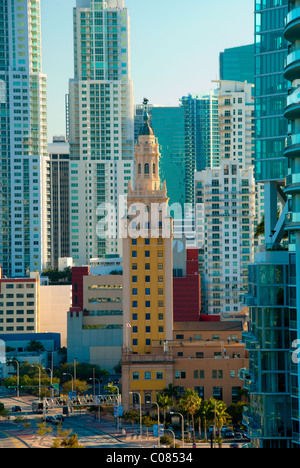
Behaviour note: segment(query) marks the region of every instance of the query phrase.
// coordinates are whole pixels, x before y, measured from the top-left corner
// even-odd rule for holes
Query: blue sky
[[[153,104],[166,105],[178,105],[180,98],[189,93],[196,93],[213,88],[211,81],[219,78],[218,64],[219,54],[223,49],[252,43],[254,39],[254,0],[125,0],[131,18],[131,72],[134,83],[135,100],[138,104],[146,96]],[[42,8],[42,26],[43,72],[47,74],[48,102],[48,137],[50,142],[53,135],[65,133],[64,97],[68,90],[68,80],[74,76],[73,67],[73,35],[72,10],[77,0],[41,0]]]

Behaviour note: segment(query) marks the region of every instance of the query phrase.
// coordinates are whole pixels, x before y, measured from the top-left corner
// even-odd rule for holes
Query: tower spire
[[[143,102],[144,110],[143,121],[143,125],[140,130],[139,135],[141,136],[154,135],[154,131],[153,130],[150,126],[150,119],[148,111],[148,104],[149,100],[146,98],[144,98]]]

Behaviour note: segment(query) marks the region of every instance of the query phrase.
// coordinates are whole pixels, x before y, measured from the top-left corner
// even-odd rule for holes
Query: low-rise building
[[[183,395],[186,389],[194,389],[202,399],[208,400],[212,397],[225,402],[227,406],[240,400],[239,392],[242,388],[242,382],[239,378],[238,372],[248,363],[248,354],[242,341],[242,333],[245,325],[240,321],[232,322],[209,321],[205,322],[175,322],[173,326],[173,341],[159,341],[153,342],[153,354],[141,356],[137,355],[130,358],[125,355],[122,356],[122,367],[125,371],[122,376],[122,389],[128,385],[127,379],[131,380],[131,391],[140,394],[144,409],[150,408],[150,403],[156,401],[157,394],[170,384],[177,387],[179,396]],[[127,409],[132,408],[129,396],[124,394],[123,403]]]
[[[39,274],[31,273],[31,276],[27,278],[12,278],[8,279],[2,277],[2,270],[0,266],[0,338],[3,333],[39,333],[40,299],[40,287]]]
[[[90,267],[74,267],[72,271],[73,286],[72,305],[68,313],[68,362],[72,362],[75,358],[80,362],[84,362],[97,365],[110,371],[121,361],[121,351],[123,336],[123,276],[119,274],[111,275],[104,274],[90,275]]]

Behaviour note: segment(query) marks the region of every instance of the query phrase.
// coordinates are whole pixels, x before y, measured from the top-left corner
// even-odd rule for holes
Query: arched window
[[[141,175],[141,164],[139,164],[138,167],[138,174]]]
[[[156,174],[156,166],[154,162],[153,165],[153,174]]]
[[[149,165],[147,162],[144,167],[144,173],[145,175],[149,175]]]

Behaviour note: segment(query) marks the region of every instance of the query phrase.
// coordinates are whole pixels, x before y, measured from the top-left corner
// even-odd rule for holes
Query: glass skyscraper
[[[286,448],[291,446],[292,427],[291,416],[290,377],[291,360],[290,347],[290,307],[289,284],[290,276],[288,247],[284,234],[286,215],[288,211],[287,195],[283,192],[288,164],[284,153],[287,134],[287,122],[283,117],[287,95],[287,82],[284,77],[284,65],[288,50],[286,41],[283,36],[288,0],[255,0],[255,85],[256,175],[256,182],[264,182],[265,228],[265,245],[260,246],[254,263],[249,266],[249,293],[246,300],[249,307],[249,332],[243,335],[249,354],[249,369],[241,371],[241,375],[250,394],[250,405],[244,416],[244,421],[255,448]]]
[[[218,113],[218,96],[213,90],[196,95],[189,95],[181,98],[181,105],[185,111],[185,128],[186,150],[186,202],[194,204],[194,175],[195,171],[200,171],[204,170],[208,167],[218,167],[220,163],[220,143]]]
[[[90,259],[119,254],[121,248],[118,238],[118,224],[114,224],[116,220],[113,211],[107,223],[105,204],[111,205],[118,214],[118,198],[126,193],[128,183],[132,178],[134,145],[134,111],[133,88],[130,67],[130,25],[128,11],[124,4],[124,0],[77,0],[74,10],[74,45],[75,75],[69,84],[68,112],[69,116],[70,168],[70,248],[75,264],[88,264]],[[106,228],[110,229],[112,222],[114,227],[108,232]]]
[[[50,247],[50,219],[47,213],[49,197],[49,163],[47,155],[47,110],[46,77],[42,72],[41,41],[41,23],[40,0],[0,0],[0,130],[0,169],[1,173],[0,208],[0,261],[4,275],[21,277],[35,270],[42,271],[51,262]]]
[[[286,185],[285,192],[289,197],[289,213],[286,220],[286,229],[289,234],[290,265],[289,268],[289,292],[290,314],[290,330],[291,352],[296,351],[296,355],[292,354],[291,363],[291,395],[292,417],[292,439],[293,447],[300,448],[300,413],[299,388],[300,376],[299,353],[297,350],[299,346],[298,342],[300,334],[300,226],[299,222],[300,218],[299,211],[300,212],[299,196],[300,190],[300,167],[299,163],[300,159],[300,113],[299,84],[300,72],[299,63],[300,51],[299,47],[300,31],[300,0],[295,1],[289,1],[289,10],[286,20],[286,25],[284,33],[284,37],[291,44],[289,48],[289,53],[286,59],[285,76],[289,83],[289,89],[286,106],[284,114],[288,122],[288,136],[285,154],[289,162],[289,173],[286,179]]]
[[[255,80],[254,75],[254,56],[255,48],[254,44],[226,49],[220,55],[220,80],[226,80],[243,82],[246,81],[249,83],[254,84]]]
[[[160,178],[161,182],[166,181],[168,198],[170,198],[169,205],[176,203],[180,203],[183,209],[185,201],[185,130],[184,109],[181,107],[152,107],[152,127],[159,142],[159,146],[161,155],[160,160]]]

